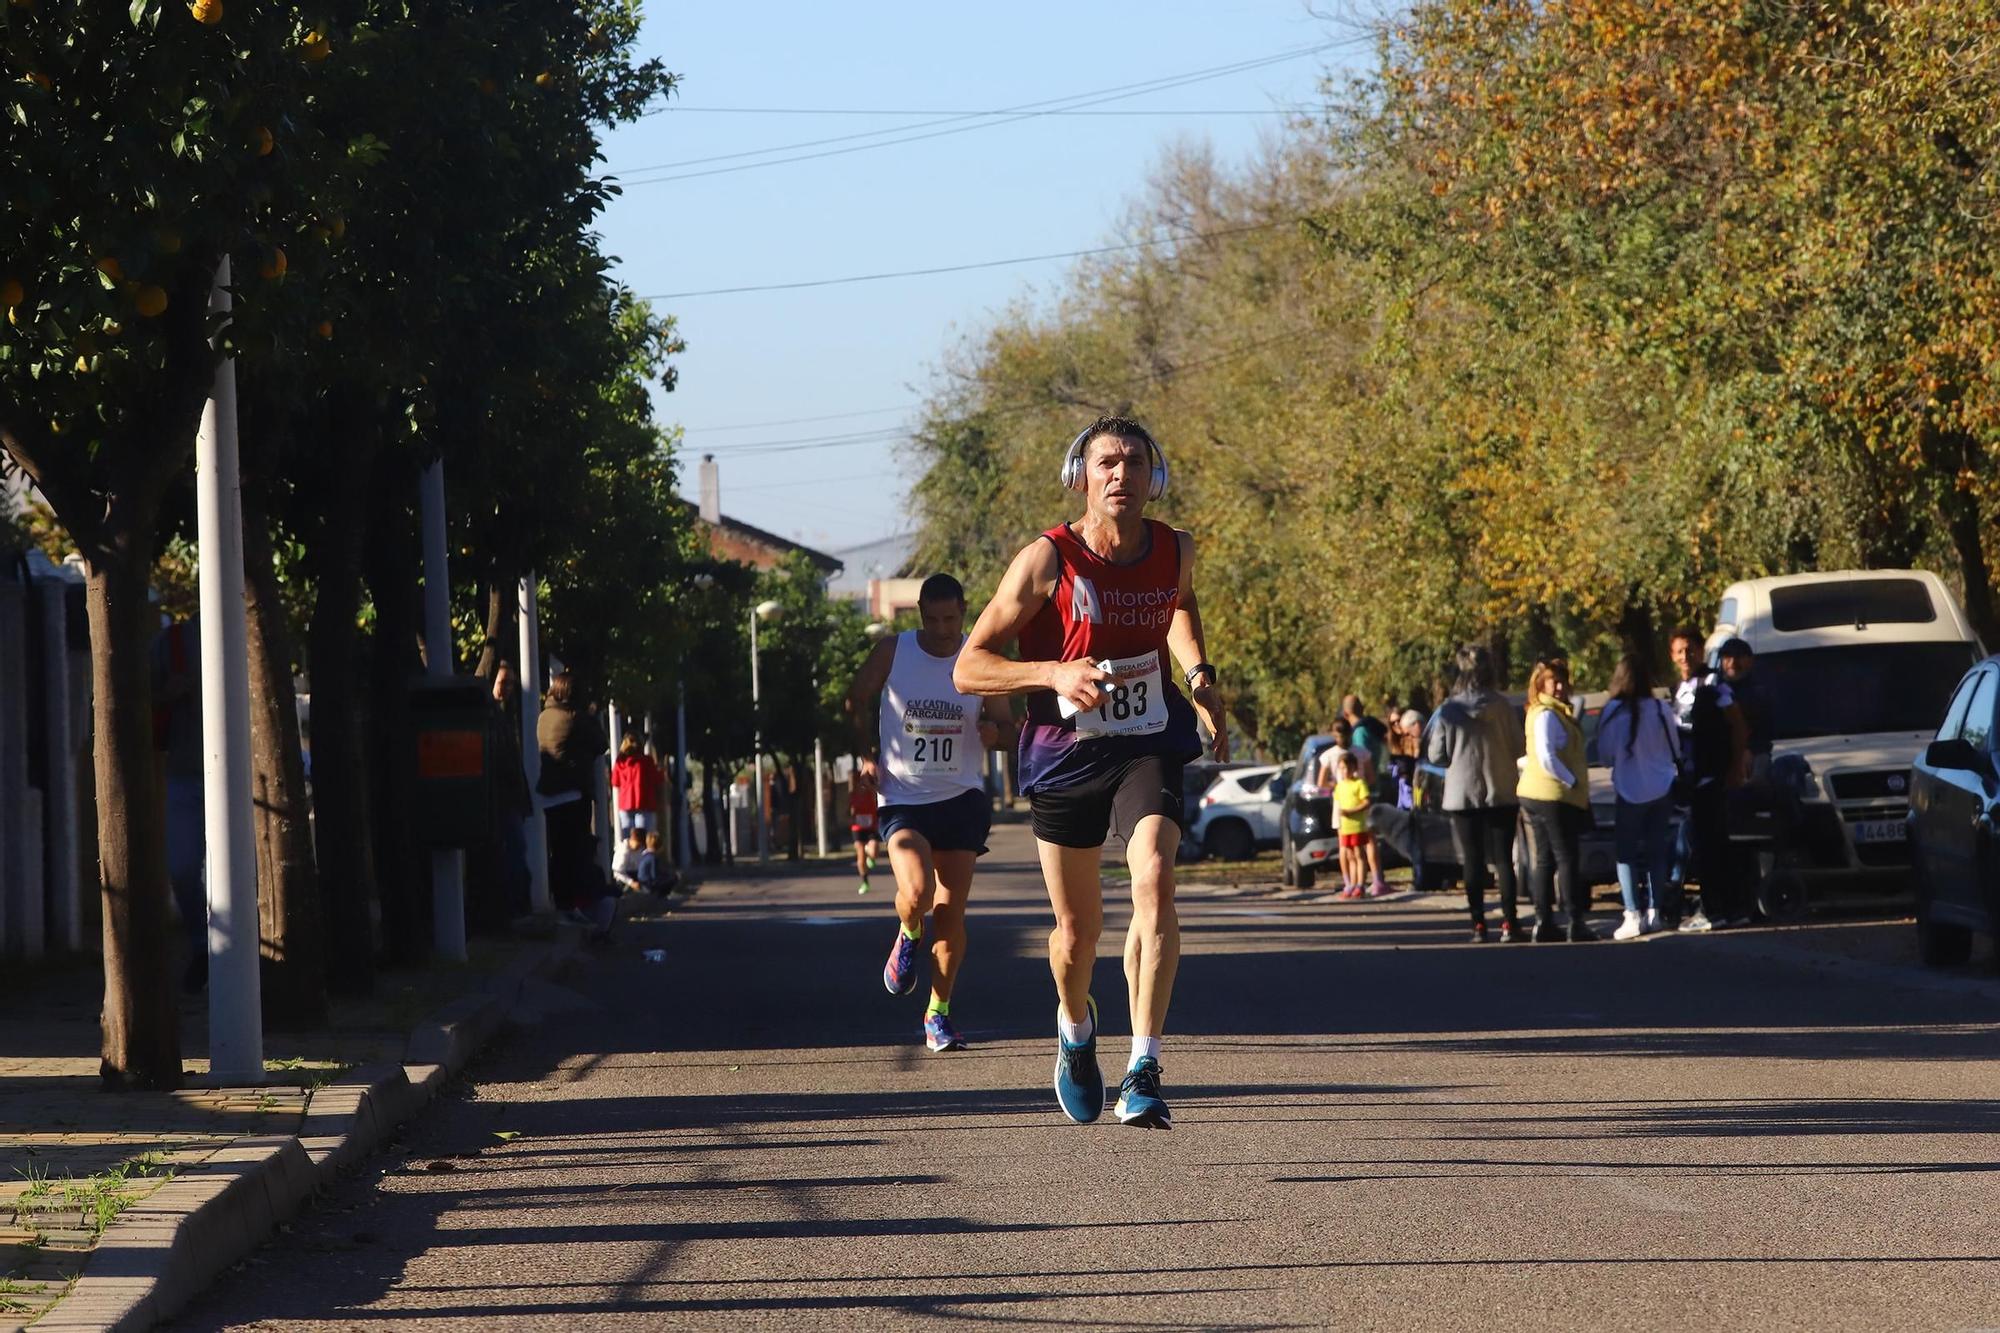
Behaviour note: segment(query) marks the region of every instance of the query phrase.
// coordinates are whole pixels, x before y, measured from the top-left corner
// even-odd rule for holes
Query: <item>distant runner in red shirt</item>
[[[1134,911],[1124,951],[1134,1046],[1116,1108],[1122,1123],[1170,1129],[1171,1117],[1160,1091],[1160,1041],[1181,951],[1172,872],[1182,816],[1182,766],[1202,753],[1196,717],[1210,729],[1215,758],[1226,761],[1229,746],[1214,667],[1207,662],[1193,580],[1195,550],[1192,535],[1143,516],[1145,504],[1165,493],[1169,471],[1160,447],[1137,421],[1104,416],[1076,436],[1062,461],[1061,484],[1086,496],[1083,518],[1047,531],[1017,555],[967,640],[953,677],[959,690],[985,695],[1027,692],[1028,710],[1019,745],[1020,789],[1029,796],[1040,858],[1056,919],[1049,952],[1060,1000],[1055,1088],[1062,1111],[1079,1124],[1098,1119],[1106,1097],[1095,1053],[1096,1010],[1087,990],[1103,920],[1100,871],[1103,842],[1113,829],[1125,839]],[[1018,638],[1021,661],[1009,660],[1002,651]]]
[[[870,891],[870,875],[875,865],[879,848],[877,821],[878,798],[872,776],[864,774],[857,765],[850,792],[850,829],[853,837],[856,868],[859,879],[858,893],[864,895]]]

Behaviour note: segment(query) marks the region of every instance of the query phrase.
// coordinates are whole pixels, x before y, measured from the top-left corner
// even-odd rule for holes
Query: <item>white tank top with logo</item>
[[[879,723],[881,801],[884,806],[933,804],[983,786],[983,748],[978,731],[981,698],[956,691],[951,678],[958,652],[938,658],[921,647],[916,630],[898,635],[890,672],[882,694]]]

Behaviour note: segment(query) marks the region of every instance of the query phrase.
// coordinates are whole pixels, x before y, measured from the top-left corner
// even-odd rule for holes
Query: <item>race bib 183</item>
[[[1098,664],[1117,678],[1116,684],[1100,684],[1101,702],[1097,708],[1076,713],[1076,734],[1080,737],[1156,734],[1168,725],[1159,652],[1155,651],[1131,658],[1109,659]]]

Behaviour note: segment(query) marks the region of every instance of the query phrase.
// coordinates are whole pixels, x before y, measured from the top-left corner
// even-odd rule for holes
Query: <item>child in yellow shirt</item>
[[[1369,786],[1360,776],[1358,759],[1350,752],[1342,752],[1336,760],[1337,783],[1334,788],[1333,804],[1339,820],[1338,829],[1344,886],[1337,896],[1348,899],[1386,895],[1389,891],[1380,869],[1379,854],[1365,821],[1373,798]]]

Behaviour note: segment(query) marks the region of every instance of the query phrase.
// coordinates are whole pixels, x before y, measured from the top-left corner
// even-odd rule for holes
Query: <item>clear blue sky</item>
[[[668,110],[616,131],[607,141],[608,170],[626,183],[601,225],[623,279],[642,295],[828,278],[1076,250],[1102,244],[1167,143],[1205,137],[1227,162],[1242,159],[1283,123],[1279,116],[1192,114],[1205,111],[1256,111],[1309,104],[1328,63],[1367,56],[1354,46],[1100,104],[1092,109],[1176,114],[1045,116],[857,152],[647,185],[641,180],[763,161],[755,155],[656,170],[645,169],[938,120],[938,115],[835,116],[827,110],[989,111],[1148,82],[1353,37],[1295,0],[962,3],[674,5],[652,0],[641,44],[684,80]],[[698,456],[712,449],[721,461],[724,512],[825,550],[856,545],[908,529],[906,446],[881,436],[907,425],[945,350],[1022,293],[1055,291],[1069,261],[812,289],[660,300],[689,342],[676,392],[661,399],[665,419],[685,426],[682,489],[692,495]],[[864,431],[869,438],[778,453],[743,447]],[[806,108],[823,114],[705,113],[702,108]],[[745,429],[717,428],[863,412],[867,414]]]

